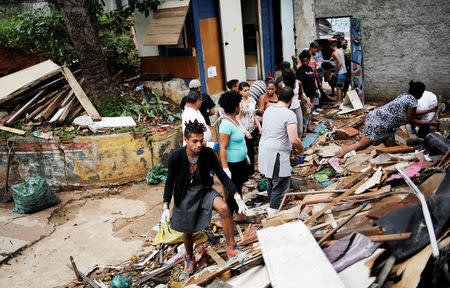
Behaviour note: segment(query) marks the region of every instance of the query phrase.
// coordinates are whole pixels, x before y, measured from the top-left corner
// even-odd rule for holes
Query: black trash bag
[[[37,176],[39,177],[29,177],[25,179],[25,182],[15,185],[11,187],[12,191],[12,195],[15,203],[15,207],[13,208],[12,212],[22,214],[30,214],[42,210],[59,203],[60,201],[51,190],[49,185],[43,177]]]
[[[390,234],[412,232],[412,237],[409,239],[393,241],[389,241],[385,243],[391,250],[393,255],[400,261],[409,257],[415,254],[430,243],[428,232],[423,215],[421,204],[415,204],[397,210],[390,213],[375,223],[385,228],[386,234]],[[435,234],[437,238],[449,227],[450,223],[450,167],[445,177],[435,194],[426,201],[430,212]]]

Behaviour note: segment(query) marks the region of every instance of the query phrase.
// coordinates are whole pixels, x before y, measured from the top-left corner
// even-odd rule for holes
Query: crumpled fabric
[[[337,273],[341,271],[355,263],[372,255],[377,248],[382,244],[373,242],[367,237],[359,233],[355,232],[339,240],[334,244],[330,246],[323,249],[323,251]]]

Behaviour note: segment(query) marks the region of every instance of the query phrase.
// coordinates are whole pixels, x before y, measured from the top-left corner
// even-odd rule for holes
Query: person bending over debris
[[[283,87],[280,90],[278,103],[268,108],[265,113],[262,129],[262,135],[259,143],[258,166],[259,170],[268,180],[268,193],[270,204],[268,211],[269,217],[276,213],[284,195],[288,191],[290,184],[291,167],[289,158],[293,146],[301,154],[304,149],[301,141],[298,136],[297,123],[297,118],[294,112],[288,108],[291,103],[294,96],[293,90],[289,87]]]
[[[425,85],[421,82],[416,82],[410,81],[408,93],[403,93],[392,101],[369,113],[366,117],[365,126],[363,134],[358,142],[345,148],[338,154],[330,160],[343,157],[347,153],[353,150],[357,150],[364,149],[373,143],[379,143],[384,142],[386,146],[391,146],[395,145],[395,128],[397,128],[408,123],[414,125],[426,125],[439,126],[438,121],[433,121],[429,122],[416,119],[417,115],[416,110],[418,103],[417,99],[420,98],[425,90]]]
[[[174,202],[172,213],[171,229],[184,233],[183,238],[186,250],[185,263],[185,269],[188,274],[192,273],[194,269],[193,250],[193,233],[200,231],[210,224],[213,208],[220,214],[222,221],[222,227],[228,246],[226,253],[229,259],[243,252],[234,241],[234,231],[232,215],[227,205],[217,191],[212,188],[212,179],[210,175],[211,169],[215,173],[230,195],[239,195],[237,189],[230,179],[221,168],[213,150],[202,146],[203,139],[206,128],[204,124],[195,120],[185,123],[184,137],[186,145],[171,152],[168,161],[168,174],[164,190],[164,205],[161,222],[166,224],[170,219],[169,204],[173,194]]]

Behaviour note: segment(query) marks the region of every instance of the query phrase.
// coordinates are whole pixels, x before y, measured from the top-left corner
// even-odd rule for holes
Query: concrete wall
[[[383,0],[369,0],[365,1],[349,0],[336,0],[331,2],[326,0],[314,0],[314,16],[303,14],[301,10],[295,12],[297,31],[297,48],[302,47],[308,44],[301,28],[305,19],[350,16],[362,19],[363,43],[363,60],[365,91],[365,99],[372,100],[391,99],[407,90],[409,80],[419,80],[425,83],[428,89],[450,100],[449,90],[450,86],[450,59],[448,55],[450,39],[449,27],[450,11],[450,6],[447,1],[441,0],[432,1],[406,0],[387,1]],[[303,2],[303,7],[312,0],[303,1],[295,0],[297,8]],[[310,35],[315,35],[315,29],[310,29]]]
[[[314,0],[294,0],[294,13],[296,50],[297,54],[301,52],[304,48],[309,47],[309,45],[313,40],[317,38],[316,31],[316,23],[314,13]]]
[[[62,144],[58,138],[47,141],[35,138],[25,137],[15,138],[14,153],[11,159],[9,178],[9,186],[22,182],[26,177],[41,176],[45,178],[51,186],[57,187],[90,186],[99,186],[107,184],[121,184],[133,181],[145,179],[148,169],[159,163],[167,164],[168,155],[174,149],[182,145],[182,135],[181,126],[168,131],[151,136],[147,141],[143,135],[135,135],[128,133],[99,136],[75,137],[69,144]],[[4,189],[6,174],[6,166],[7,160],[6,145],[2,144],[0,148],[0,189]]]

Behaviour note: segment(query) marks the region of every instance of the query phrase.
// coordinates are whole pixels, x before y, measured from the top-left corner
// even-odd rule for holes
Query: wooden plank
[[[91,117],[93,121],[99,121],[101,120],[101,116],[90,101],[85,93],[71,72],[66,66],[62,66],[61,69],[69,84],[73,91],[74,91],[75,95],[90,117]]]
[[[64,91],[61,91],[54,97],[52,102],[42,111],[40,117],[39,116],[39,121],[42,121],[47,119],[55,110],[58,106],[59,104],[62,100],[64,95],[67,90],[62,90]]]
[[[150,25],[145,37],[144,44],[145,46],[168,45],[177,45],[184,25],[187,12],[190,7],[178,7],[176,8],[172,8],[160,10],[156,10],[153,15]]]
[[[257,232],[259,241],[271,283],[273,287],[314,287],[318,288],[323,287],[345,287],[339,278],[336,272],[306,226],[301,221],[297,221],[263,229]]]
[[[225,264],[227,262],[222,258],[221,258],[219,254],[211,247],[208,247],[207,250],[208,255],[216,262],[216,264],[220,266]]]
[[[237,258],[232,262],[228,265],[216,271],[209,273],[203,274],[196,279],[192,277],[189,280],[185,285],[196,284],[200,286],[201,286],[211,281],[215,278],[218,277],[224,273],[235,267],[239,265],[242,265],[241,261],[247,262],[261,258],[261,250],[256,250],[244,255]]]
[[[23,135],[27,132],[22,130],[21,130],[0,125],[0,130],[6,131],[12,133],[20,135]]]
[[[385,234],[387,235],[372,235],[366,236],[373,242],[382,242],[393,241],[409,239],[413,236],[411,232],[407,232],[408,233]],[[325,246],[329,246],[339,241],[337,240],[328,240],[330,241],[326,241],[322,244]]]
[[[49,121],[49,123],[53,123],[57,121],[60,117],[62,114],[64,110],[64,108],[59,108],[58,110],[52,117]]]
[[[32,119],[48,106],[53,100],[53,98],[51,98],[59,92],[55,91],[54,92],[46,96],[47,100],[39,106],[36,110],[31,113],[27,115],[25,119],[28,121]]]
[[[66,116],[66,120],[70,121],[76,117],[80,112],[83,108],[81,105],[82,104],[77,103],[75,107],[71,109],[71,111],[68,116],[67,118]]]
[[[9,118],[6,122],[6,124],[11,124],[15,122],[19,116],[20,116],[36,101],[42,96],[43,92],[42,90],[41,92],[39,92],[29,101],[24,105]]]
[[[335,198],[332,202],[327,205],[320,211],[313,215],[307,220],[305,222],[306,225],[310,224],[313,221],[322,215],[333,206],[337,204],[340,201],[350,195],[360,186],[366,181],[363,179],[351,188],[346,192]],[[373,169],[370,168],[370,169],[361,175],[361,176],[365,175],[369,175],[369,173],[373,172]]]
[[[384,148],[376,149],[377,153],[402,153],[413,152],[415,148],[407,145],[399,145],[401,146],[388,147]]]
[[[0,104],[4,103],[9,100],[13,99],[15,96],[36,85],[42,81],[51,77],[59,72],[59,66],[50,60],[45,61],[27,68],[0,78]]]
[[[72,107],[76,101],[75,98],[71,98],[73,99],[66,105],[67,106],[63,108],[62,107],[63,111],[61,115],[57,121],[59,123],[65,122],[64,121],[70,112],[70,111]]]

